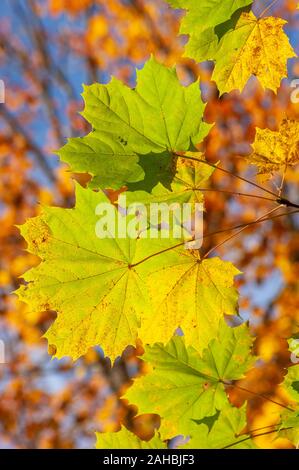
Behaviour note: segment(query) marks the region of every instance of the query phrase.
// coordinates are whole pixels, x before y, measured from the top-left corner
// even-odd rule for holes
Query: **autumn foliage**
[[[0,439],[2,447],[35,448],[97,447],[102,448],[166,448],[178,434],[188,439],[174,444],[183,448],[293,448],[299,443],[299,373],[297,341],[299,319],[298,162],[298,105],[292,80],[298,76],[298,3],[292,0],[219,2],[188,0],[144,0],[120,1],[32,0],[5,10],[0,37],[1,67],[6,90],[5,104],[0,104],[0,166],[1,170],[0,237],[1,339],[5,346],[5,364],[1,364]],[[100,203],[108,204],[117,215],[123,193],[130,202],[204,203],[204,229],[201,249],[186,250],[186,240],[138,236],[133,240],[117,238],[97,239],[94,230],[98,219],[94,208]],[[193,232],[187,240],[194,243]]]

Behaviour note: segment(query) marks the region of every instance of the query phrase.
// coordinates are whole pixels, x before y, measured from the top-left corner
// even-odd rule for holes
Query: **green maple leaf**
[[[181,25],[181,34],[190,34],[196,32],[201,32],[206,30],[211,27],[213,28],[229,20],[236,11],[252,4],[253,0],[200,0],[200,2],[197,0],[166,0],[175,8],[187,9],[187,14],[183,19]]]
[[[190,438],[187,444],[184,445],[183,448],[196,449],[219,449],[228,447],[232,449],[247,448],[255,448],[255,446],[249,435],[243,432],[246,426],[247,421],[246,416],[246,403],[240,408],[236,408],[229,405],[224,407],[221,411],[216,413],[214,416],[195,422],[190,422]]]
[[[129,431],[123,426],[119,432],[96,433],[97,440],[96,445],[96,449],[158,449],[167,448],[167,445],[161,440],[157,434],[149,441],[144,441],[137,437],[136,435]]]
[[[225,384],[230,384],[234,380],[240,379],[253,363],[254,359],[250,354],[252,343],[248,328],[245,324],[235,328],[228,327],[223,320],[219,328],[218,335],[209,343],[208,348],[203,351],[201,355],[191,346],[186,347],[183,337],[175,337],[165,346],[159,343],[151,347],[146,347],[142,360],[149,364],[150,370],[148,374],[135,380],[124,396],[129,402],[138,406],[139,413],[155,413],[160,415],[162,419],[160,434],[164,440],[180,434],[188,436],[190,427],[190,420],[199,420],[211,416],[228,404],[225,388]]]
[[[105,187],[118,188],[127,184],[144,180],[144,166],[146,166],[146,158],[157,154],[156,167],[151,168],[152,173],[159,173],[159,160],[165,170],[156,177],[156,183],[165,177],[169,177],[167,164],[171,161],[173,152],[184,152],[203,140],[211,127],[202,121],[205,106],[202,101],[198,81],[187,87],[182,86],[178,80],[175,68],[167,68],[151,58],[137,74],[137,86],[133,90],[114,77],[108,85],[95,84],[84,87],[85,108],[82,114],[93,127],[93,131],[86,137],[71,139],[59,152],[61,159],[71,165],[73,171],[90,173],[93,177],[90,187]]]

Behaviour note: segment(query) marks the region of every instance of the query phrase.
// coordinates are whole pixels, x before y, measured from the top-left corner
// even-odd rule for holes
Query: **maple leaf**
[[[133,385],[129,388],[124,397],[132,404],[136,404],[140,413],[155,413],[160,415],[162,419],[160,430],[161,438],[167,439],[180,434],[189,435],[190,420],[199,420],[211,416],[228,404],[225,388],[225,383],[230,384],[234,380],[240,379],[253,363],[254,359],[250,354],[252,343],[248,328],[245,324],[235,328],[231,328],[221,321],[218,332],[201,355],[192,346],[186,347],[184,338],[176,336],[165,346],[159,343],[146,347],[142,360],[149,364],[150,370],[148,374],[134,380]]]
[[[168,295],[167,290],[170,286],[172,292],[177,282],[177,294],[168,293],[174,304],[170,311],[177,310],[177,323],[169,326],[171,334],[176,327],[191,325],[193,335],[196,326],[208,329],[204,333],[204,338],[211,336],[217,321],[210,316],[215,315],[219,319],[225,313],[232,313],[237,294],[234,288],[228,283],[233,283],[233,275],[238,272],[230,263],[225,263],[216,258],[199,263],[199,258],[185,249],[182,239],[161,238],[151,239],[145,236],[135,239],[110,233],[112,238],[97,238],[95,230],[98,219],[95,209],[101,203],[108,204],[114,212],[115,219],[122,218],[130,222],[130,217],[120,216],[117,210],[103,193],[83,189],[77,184],[76,193],[77,204],[74,209],[44,208],[43,215],[29,220],[21,228],[21,232],[28,243],[28,250],[41,258],[41,264],[24,275],[25,285],[21,286],[18,292],[19,298],[29,304],[32,310],[53,310],[57,312],[57,318],[45,335],[56,357],[70,356],[75,360],[93,346],[100,345],[113,361],[128,344],[135,345],[138,329],[141,340],[146,333],[141,322],[159,322],[155,317],[163,314],[154,295],[157,281],[165,286],[164,293]],[[202,305],[195,315],[192,307],[183,322],[179,321],[182,317],[182,312],[189,308],[190,301],[183,299],[189,274],[193,273],[190,281],[200,284],[197,291],[202,294],[203,298],[196,298],[196,305]],[[202,269],[215,279],[204,279]],[[163,278],[166,272],[172,280],[172,285]],[[169,339],[165,332],[161,339],[165,342]],[[181,308],[176,307],[176,302],[182,299]],[[213,282],[220,283],[215,292]],[[162,291],[156,290],[159,297]],[[221,291],[221,298],[217,297]],[[212,303],[212,296],[216,297]]]
[[[144,441],[137,437],[136,435],[129,431],[122,425],[121,431],[116,432],[96,433],[97,440],[96,445],[96,449],[158,449],[167,448],[167,445],[161,440],[157,434],[153,438],[148,441]]]
[[[241,408],[237,408],[230,405],[224,407],[213,416],[197,421],[190,422],[190,440],[182,447],[192,449],[219,449],[227,447],[232,449],[245,448],[255,448],[255,446],[249,435],[243,432],[242,432],[246,426],[246,403]]]
[[[139,161],[139,155],[145,156],[144,161],[146,166],[146,157],[157,153],[156,172],[159,172],[159,159],[163,161],[172,156],[173,152],[187,150],[195,144],[201,142],[208,132],[211,126],[203,122],[202,118],[205,106],[202,101],[198,81],[187,87],[183,87],[178,80],[175,68],[168,68],[160,64],[152,57],[145,65],[143,69],[137,72],[137,86],[133,90],[114,77],[108,85],[95,84],[84,87],[85,108],[82,114],[94,129],[88,136],[81,138],[73,138],[58,152],[62,160],[70,164],[74,172],[86,172],[94,176],[90,186],[94,188],[100,187],[118,188],[126,184],[143,180],[144,176],[144,171]],[[155,172],[155,167],[150,171]]]
[[[214,27],[223,23],[230,19],[234,13],[238,10],[248,6],[248,5],[252,4],[253,0],[201,0],[199,3],[198,0],[166,0],[175,8],[179,8],[187,10],[187,13],[182,20],[180,34],[188,34],[196,32],[201,32],[211,27]]]
[[[299,163],[299,121],[284,119],[281,123],[278,131],[272,131],[269,129],[263,129],[257,128],[256,133],[255,140],[252,146],[253,148],[253,153],[248,157],[248,161],[258,167],[258,173],[262,180],[269,179],[273,174],[273,173],[281,170],[285,170],[287,166],[292,166]]]
[[[200,61],[208,59],[215,60],[216,63],[212,78],[216,83],[221,94],[236,89],[242,91],[247,82],[252,75],[256,76],[264,88],[268,88],[276,92],[283,78],[287,76],[287,60],[296,56],[283,29],[286,21],[280,18],[271,17],[261,18],[256,18],[254,14],[250,13],[242,13],[234,28],[225,32],[219,41],[216,33],[212,29],[208,30],[206,39],[200,34],[191,36],[190,42],[186,49],[186,55]]]

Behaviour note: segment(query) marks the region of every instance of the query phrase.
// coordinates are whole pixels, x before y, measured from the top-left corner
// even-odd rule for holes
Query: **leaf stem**
[[[187,155],[182,155],[175,153],[174,155],[179,158],[189,159],[190,160],[205,164],[229,175],[255,187],[275,197],[275,199],[268,198],[277,204],[282,205],[289,207],[299,208],[299,204],[294,203],[288,200],[287,198],[281,197],[281,193],[282,189],[278,194],[246,178],[236,174],[226,169],[222,168],[217,165],[207,161],[203,159],[201,159]],[[255,195],[251,197],[256,197],[259,195]],[[242,194],[237,192],[234,194]],[[282,184],[284,182],[284,178],[283,180]],[[245,196],[245,192],[243,195]],[[262,196],[259,198],[263,198]]]
[[[282,205],[281,205],[272,209],[258,218],[256,220],[241,227],[239,231],[231,235],[227,238],[219,243],[215,246],[210,249],[203,257],[203,258],[207,258],[211,253],[224,244],[229,241],[233,238],[237,236],[247,228],[251,225],[257,223],[261,221],[264,221],[267,216],[276,211],[282,207]]]
[[[272,191],[259,185],[256,183],[246,178],[236,174],[226,169],[222,168],[217,165],[207,161],[208,160],[201,159],[187,155],[182,155],[175,153],[175,156],[179,158],[187,159],[208,165],[209,166],[225,173],[238,179],[242,180],[242,181],[270,194],[276,198],[277,200],[278,195]]]
[[[261,398],[265,400],[269,401],[278,406],[282,407],[287,410],[293,412],[294,410],[286,405],[282,403],[276,401],[264,395],[253,391],[239,385],[233,383],[231,384],[224,384],[227,386],[236,388],[239,390],[241,390],[253,395]]]
[[[271,220],[287,215],[291,215],[299,213],[299,210],[293,210],[295,211],[281,213],[276,215],[272,217],[266,217],[262,219],[257,221],[257,220],[243,224],[240,224],[234,227],[231,227],[208,233],[204,235],[198,239],[204,239],[208,237],[229,231],[235,230],[242,227],[246,228],[252,225],[260,223]],[[173,246],[152,254],[128,267],[133,268],[154,257],[182,246],[187,243],[195,241],[194,236],[188,240],[185,240]],[[278,206],[275,210],[279,208]]]
[[[249,197],[254,198],[271,201],[273,202],[277,202],[277,199],[272,198],[255,194],[245,193],[241,192],[237,192],[226,190],[217,189],[209,188],[194,188],[193,191],[210,192],[217,192],[227,194],[232,194],[230,195]]]
[[[277,0],[273,0],[260,14],[258,18],[259,18],[263,17],[266,12],[268,12],[268,10],[269,10],[279,1]]]
[[[274,429],[274,430],[267,431],[259,434],[254,435],[250,435],[239,441],[237,441],[222,448],[223,449],[227,449],[234,446],[234,445],[239,444],[253,438],[259,437],[273,433],[278,431],[278,429]],[[280,429],[283,431],[284,430],[294,429],[291,427],[286,427],[288,428],[284,428]]]

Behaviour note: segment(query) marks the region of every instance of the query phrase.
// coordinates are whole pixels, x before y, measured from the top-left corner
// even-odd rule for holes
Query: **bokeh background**
[[[131,85],[135,83],[135,67],[141,67],[152,52],[162,62],[168,65],[178,64],[178,73],[183,83],[187,84],[200,77],[204,100],[208,102],[205,119],[216,124],[204,144],[207,158],[236,173],[255,178],[255,173],[244,157],[249,153],[256,126],[276,129],[283,117],[299,119],[299,104],[291,103],[291,80],[299,77],[299,61],[289,60],[289,78],[284,80],[278,94],[263,90],[253,77],[243,93],[233,92],[220,98],[214,83],[210,81],[212,64],[199,65],[182,57],[185,37],[177,37],[181,12],[171,10],[163,0],[0,0],[0,78],[5,82],[5,104],[0,104],[0,337],[5,344],[6,364],[0,364],[0,448],[89,448],[95,445],[94,431],[118,430],[121,422],[144,438],[149,438],[160,422],[157,416],[136,416],[137,410],[118,399],[134,376],[141,371],[141,363],[135,356],[143,350],[128,348],[112,369],[99,349],[94,349],[74,364],[69,360],[51,360],[43,334],[55,316],[55,312],[33,312],[11,295],[20,283],[19,276],[39,261],[25,251],[26,246],[16,226],[39,212],[41,204],[50,204],[71,207],[74,201],[74,179],[85,185],[89,176],[72,174],[58,159],[54,152],[65,143],[66,137],[85,135],[89,126],[78,113],[84,106],[81,97],[82,83],[108,82],[112,74]],[[250,320],[252,332],[256,336],[255,351],[260,357],[258,367],[241,382],[241,386],[271,399],[286,403],[287,399],[278,386],[290,361],[286,339],[299,330],[299,254],[298,219],[296,215],[288,215],[268,222],[252,226],[218,248],[215,253],[233,262],[243,273],[238,280],[241,319]],[[254,220],[271,209],[271,203],[262,199],[241,197],[221,191],[254,192],[245,183],[216,171],[206,196],[205,228],[209,233]],[[279,406],[259,396],[240,390],[231,394],[231,401],[238,406],[248,399],[248,420],[252,430],[278,421]],[[295,0],[278,0],[268,13],[288,19],[287,31],[295,51],[299,52],[298,14]],[[286,174],[284,192],[291,199],[299,203],[299,170],[294,168]],[[289,447],[289,443],[272,435],[261,436],[256,443],[264,447]],[[203,250],[208,250],[228,238],[228,232],[205,238]],[[261,13],[271,1],[254,1],[254,12]],[[275,189],[276,180],[269,187]]]

